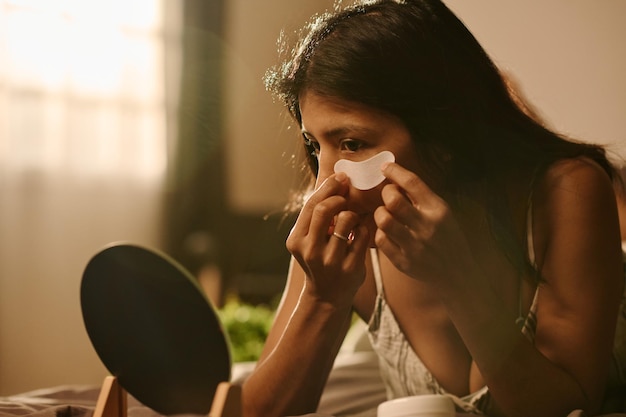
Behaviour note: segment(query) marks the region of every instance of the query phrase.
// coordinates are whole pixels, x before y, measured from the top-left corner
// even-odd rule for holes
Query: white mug
[[[377,409],[377,417],[455,417],[455,408],[453,400],[449,397],[442,395],[419,395],[414,396],[399,398],[387,401],[380,404]]]

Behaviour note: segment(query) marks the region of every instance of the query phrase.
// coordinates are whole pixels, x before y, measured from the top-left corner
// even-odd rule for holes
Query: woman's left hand
[[[413,278],[425,281],[430,281],[448,276],[456,271],[459,278],[463,276],[463,270],[469,266],[462,261],[470,259],[467,241],[447,203],[435,193],[414,173],[395,163],[390,163],[383,168],[383,174],[391,182],[382,189],[383,205],[377,208],[373,216],[378,227],[375,237],[375,243],[399,270]]]

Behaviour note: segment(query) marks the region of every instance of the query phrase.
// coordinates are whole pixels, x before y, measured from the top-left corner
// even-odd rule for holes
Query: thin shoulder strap
[[[534,242],[533,235],[532,206],[532,189],[528,199],[526,221],[526,237],[529,260],[534,267],[535,264]],[[520,328],[524,328],[528,317],[523,315],[523,282],[524,278],[520,275],[518,287],[518,315],[515,321]]]
[[[518,302],[518,317],[515,322],[521,327],[524,334],[532,340],[534,340],[534,336],[536,325],[536,315],[538,288],[535,292],[528,315],[523,316],[522,301],[522,284],[523,278],[520,278]],[[531,265],[536,268],[536,257],[534,244],[533,225],[533,194],[535,182],[535,177],[533,180],[529,194],[527,206],[526,225],[526,235],[528,255]]]
[[[380,265],[377,248],[370,248],[370,254],[371,256],[373,273],[376,285],[377,294],[382,295],[383,293],[382,275]]]
[[[536,258],[534,242],[533,229],[533,215],[534,195],[535,187],[539,178],[539,169],[536,169],[533,175],[530,185],[527,201],[526,228],[527,247],[529,260],[532,266],[536,268]]]

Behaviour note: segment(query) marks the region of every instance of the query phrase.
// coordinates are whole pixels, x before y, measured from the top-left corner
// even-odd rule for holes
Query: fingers
[[[361,220],[359,216],[354,212],[347,210],[347,203],[346,195],[348,191],[349,181],[344,173],[339,173],[326,179],[311,196],[306,202],[288,238],[288,249],[293,252],[295,251],[302,252],[305,246],[311,253],[323,254],[322,256],[327,261],[339,254],[344,257],[348,249],[355,249],[353,242],[358,239],[355,231]]]
[[[315,292],[319,298],[334,301],[352,297],[365,278],[365,255],[370,243],[367,228],[361,222],[361,218],[356,212],[348,210],[343,183],[332,178],[323,183],[307,202],[286,242],[287,248],[301,265],[307,275],[310,285],[310,290]]]
[[[390,182],[382,189],[381,196],[383,203],[373,214],[377,229],[374,239],[376,244],[398,269],[413,277],[423,277],[425,265],[431,268],[433,259],[446,251],[450,243],[458,241],[462,234],[456,223],[446,202],[434,192],[414,173],[394,163],[383,166],[383,173]],[[431,273],[426,275],[434,276],[437,274]]]
[[[405,265],[406,263],[405,252],[402,246],[393,239],[393,235],[387,235],[382,229],[377,229],[374,240],[377,248],[383,252],[387,257],[399,270],[404,271],[406,270]]]
[[[374,212],[374,219],[377,226],[376,242],[377,244],[382,243],[377,240],[384,238],[391,240],[397,245],[405,241],[411,237],[411,232],[410,228],[397,218],[383,206],[381,206]]]
[[[431,194],[432,192],[428,186],[413,172],[406,169],[396,163],[383,164],[382,171],[383,175],[390,181],[400,187],[405,193],[408,199],[416,206],[421,198],[426,194]]]
[[[294,226],[292,233],[302,236],[306,236],[312,231],[322,230],[320,228],[325,227],[328,231],[328,226],[332,223],[334,216],[345,207],[346,203],[345,195],[348,190],[348,182],[347,177],[342,172],[326,179],[312,195],[308,198],[303,207]]]
[[[424,183],[419,176],[395,163],[391,163],[383,166],[383,173],[390,182],[383,189],[381,193],[384,208],[388,214],[380,213],[376,224],[389,234],[401,236],[406,234],[402,227],[418,232],[426,226],[431,220],[436,220],[438,215],[446,206],[445,202]],[[397,222],[392,222],[386,216],[391,216]]]
[[[424,207],[424,200],[428,201],[428,195],[420,195],[425,186],[415,174],[397,165],[397,167],[387,166],[385,171],[392,183],[385,186],[380,194],[384,205],[377,208],[374,214],[374,219],[378,229],[375,236],[375,244],[387,254],[402,254],[406,246],[413,244],[424,227],[425,218],[419,203]],[[412,188],[413,198],[408,197],[408,191],[399,184]]]
[[[365,225],[358,223],[359,219],[355,213],[351,212],[343,212],[338,216],[337,225],[332,235],[329,238],[326,255],[325,264],[330,265],[337,263],[342,265],[341,269],[345,273],[350,273],[364,268],[365,253],[369,246],[369,232]]]
[[[415,226],[419,219],[417,218],[418,203],[410,200],[403,189],[393,183],[384,187],[381,193],[381,197],[383,202],[384,214],[380,213],[380,226],[383,226],[385,229],[392,228],[399,232],[399,226],[406,226],[411,227]],[[392,222],[390,216],[397,222]]]
[[[341,196],[332,196],[317,204],[311,212],[308,226],[308,230],[304,231],[304,226],[302,236],[308,236],[316,244],[325,244],[328,240],[329,235],[332,235],[332,232],[344,233],[337,231],[339,214],[343,212],[346,207],[347,203],[346,199]],[[302,219],[298,218],[298,222],[306,222],[306,218]],[[350,230],[346,231],[349,235]]]
[[[364,267],[365,254],[369,247],[370,238],[368,230],[366,226],[361,223],[352,230],[353,237],[348,246],[346,252],[348,252],[344,261],[344,266],[347,271],[352,271]]]
[[[353,231],[357,227],[359,220],[358,216],[356,213],[348,211],[342,211],[337,216],[332,232],[328,238],[328,245],[331,254],[345,252],[350,246],[355,237]]]

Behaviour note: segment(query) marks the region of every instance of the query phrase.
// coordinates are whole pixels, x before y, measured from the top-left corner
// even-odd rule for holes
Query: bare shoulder
[[[598,285],[601,280],[606,279],[615,282],[622,273],[619,223],[613,182],[603,168],[593,161],[585,158],[577,158],[558,161],[550,167],[536,188],[536,198],[533,202],[533,232],[538,264],[542,275],[553,289],[561,289],[568,292],[575,288],[587,288],[591,285]]]
[[[575,158],[573,159],[564,159],[556,162],[548,168],[542,182],[542,190],[546,191],[550,194],[556,194],[557,198],[561,194],[581,197],[585,195],[600,197],[604,194],[614,197],[614,193],[613,184],[607,172],[597,163],[587,158]]]
[[[615,192],[613,183],[607,172],[597,163],[587,158],[576,158],[557,161],[549,168],[535,189],[536,214],[538,219],[543,226],[549,229],[553,227],[562,228],[566,225],[571,225],[566,229],[572,229],[576,226],[581,233],[588,227],[597,227],[599,222],[603,217],[605,228],[619,230]]]

